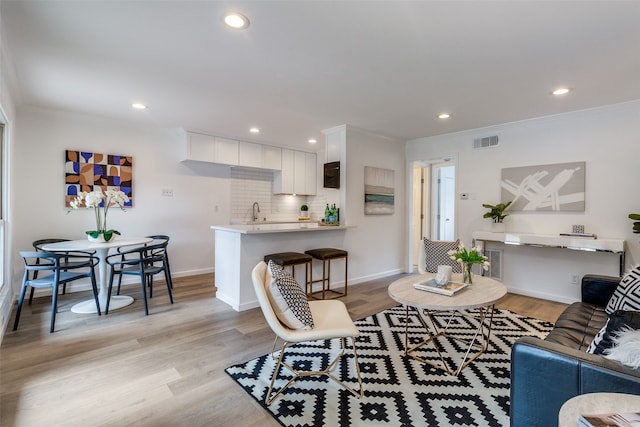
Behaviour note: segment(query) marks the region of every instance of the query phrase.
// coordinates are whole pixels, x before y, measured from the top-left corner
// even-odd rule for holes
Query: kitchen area
[[[211,228],[214,232],[216,297],[238,311],[244,311],[258,306],[251,279],[251,270],[267,254],[281,252],[296,252],[325,247],[343,248],[346,225],[339,221],[339,175],[338,162],[334,162],[330,178],[326,183],[324,177],[324,152],[321,161],[316,153],[293,150],[240,141],[232,141],[189,132],[187,140],[187,155],[185,160],[230,164],[230,220],[228,224],[212,224]],[[335,277],[341,277],[342,266],[336,264]],[[298,281],[303,281],[304,269],[300,269]],[[276,151],[280,151],[280,164],[277,155]]]

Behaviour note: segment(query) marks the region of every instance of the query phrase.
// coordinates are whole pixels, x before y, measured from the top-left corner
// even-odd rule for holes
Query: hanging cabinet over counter
[[[317,192],[317,171],[316,154],[282,148],[282,169],[274,173],[273,190],[273,194],[282,194],[315,195]]]

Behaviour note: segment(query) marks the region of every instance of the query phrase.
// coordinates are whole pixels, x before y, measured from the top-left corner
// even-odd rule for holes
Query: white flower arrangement
[[[82,192],[69,203],[73,209],[79,209],[80,207],[93,208],[96,220],[96,230],[86,231],[86,234],[95,239],[102,234],[105,241],[110,241],[116,235],[120,235],[119,231],[111,229],[107,229],[106,220],[109,207],[114,205],[119,206],[121,210],[125,211],[124,206],[129,200],[128,196],[123,192],[119,190],[110,190],[104,192],[101,190],[96,190],[89,192]]]
[[[451,259],[460,263],[463,271],[463,281],[466,283],[471,283],[472,279],[471,268],[473,264],[481,264],[484,270],[488,271],[490,264],[487,257],[482,254],[482,249],[479,247],[473,247],[468,251],[461,241],[459,244],[458,250],[450,250],[448,253]]]

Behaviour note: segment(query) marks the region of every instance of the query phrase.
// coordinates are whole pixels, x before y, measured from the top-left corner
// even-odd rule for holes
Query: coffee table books
[[[436,293],[444,295],[451,296],[462,290],[468,286],[468,284],[456,282],[447,282],[446,284],[442,285],[436,283],[435,279],[429,279],[429,280],[418,282],[413,285],[415,289]]]
[[[579,427],[628,427],[640,425],[640,413],[609,413],[607,414],[595,414],[581,415],[579,418]]]

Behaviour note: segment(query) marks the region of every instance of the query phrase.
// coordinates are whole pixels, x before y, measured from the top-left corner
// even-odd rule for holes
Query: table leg
[[[99,291],[98,298],[101,311],[106,310],[108,291],[108,276],[106,259],[109,249],[107,248],[96,249],[96,254],[99,259],[98,268],[98,276],[97,278]],[[86,314],[97,313],[94,299],[92,299],[80,302],[71,307],[71,311],[75,313]],[[134,299],[129,296],[115,295],[111,297],[109,308],[110,312],[127,306],[133,303]]]
[[[485,352],[488,348],[494,310],[494,305],[479,309],[477,316],[459,311],[458,314],[463,317],[476,320],[478,324],[476,331],[470,339],[454,336],[447,331],[452,319],[456,312],[452,312],[448,321],[444,329],[440,330],[434,318],[434,314],[438,314],[439,312],[433,313],[427,310],[423,313],[416,309],[418,318],[429,335],[424,341],[409,348],[405,344],[405,354],[420,362],[429,364],[434,367],[448,373],[449,375],[458,376],[464,368]],[[468,346],[458,366],[450,366],[447,362],[437,341],[439,337],[443,337],[450,338],[463,343]],[[431,360],[425,359],[415,354],[415,351],[426,344],[431,344],[436,351],[440,363]],[[406,328],[405,333],[405,343],[408,342],[408,331]],[[429,320],[430,326],[425,319],[424,316]],[[475,348],[476,351],[472,353]]]

